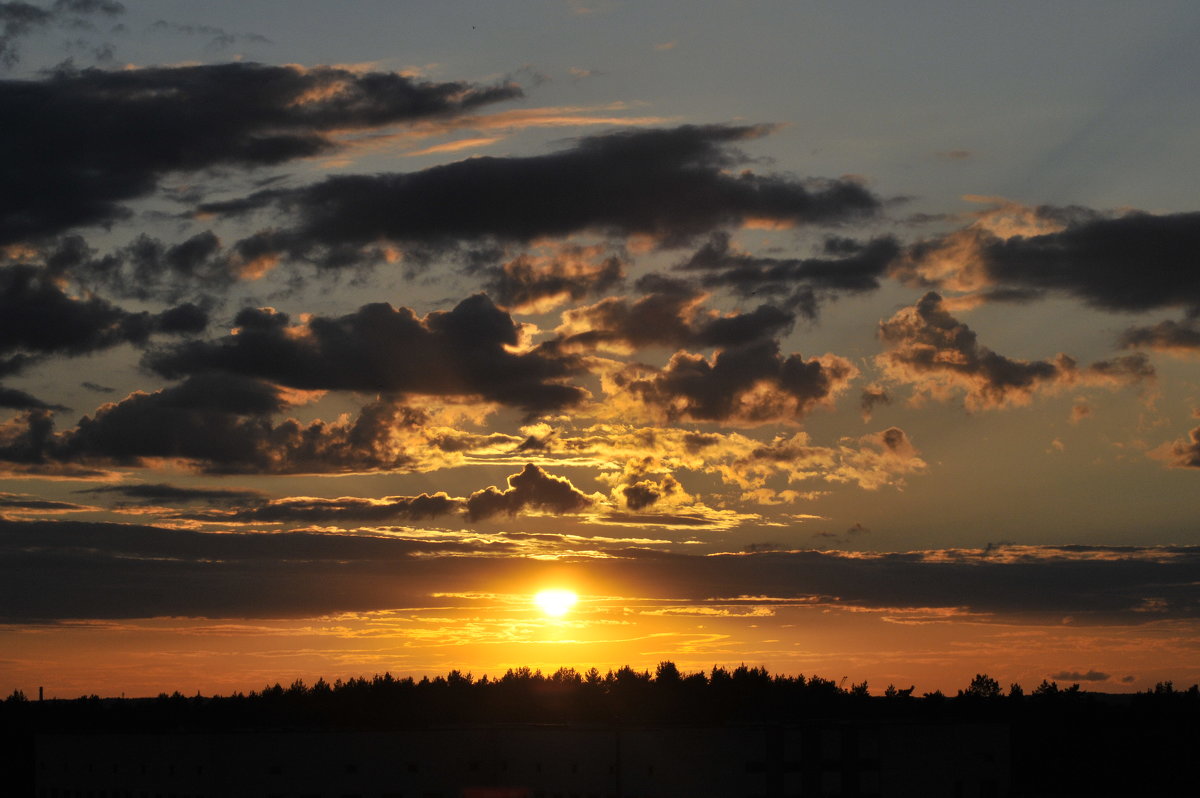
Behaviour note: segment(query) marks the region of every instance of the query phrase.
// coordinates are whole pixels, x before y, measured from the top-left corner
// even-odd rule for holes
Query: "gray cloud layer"
[[[278,534],[204,533],[133,525],[0,521],[0,602],[5,620],[177,616],[280,617],[421,605],[431,593],[475,589],[503,578],[532,578],[543,569],[568,570],[579,565],[482,555],[513,552],[507,544],[440,542],[300,532]],[[990,616],[1051,622],[1139,624],[1164,619],[1196,618],[1200,613],[1200,551],[1193,547],[1072,547],[1028,548],[1004,557],[979,551],[850,555],[810,551],[699,556],[611,548],[611,558],[586,562],[587,573],[617,593],[654,599],[695,601],[753,595],[786,599],[811,598],[841,606],[874,609],[948,608]]]

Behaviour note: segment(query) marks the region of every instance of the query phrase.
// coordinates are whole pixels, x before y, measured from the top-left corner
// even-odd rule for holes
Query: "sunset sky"
[[[980,672],[1031,689],[1044,679],[1112,692],[1200,681],[1200,318],[1200,5],[1193,2],[913,3],[682,2],[155,2],[0,2],[0,690],[62,696],[250,691],[270,683],[376,674],[503,673],[506,668],[757,665],[779,672],[953,692]],[[565,615],[547,614],[532,596],[551,587],[579,594]]]

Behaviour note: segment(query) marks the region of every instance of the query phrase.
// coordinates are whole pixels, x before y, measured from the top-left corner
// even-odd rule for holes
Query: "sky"
[[[371,675],[502,674],[507,668],[764,666],[775,672],[951,692],[981,673],[1031,689],[1045,679],[1113,693],[1200,681],[1200,205],[1198,5],[1190,2],[916,3],[672,2],[132,2],[0,2],[0,689],[59,696],[250,691],[272,683]],[[531,600],[545,588],[574,591],[579,601],[558,617]]]

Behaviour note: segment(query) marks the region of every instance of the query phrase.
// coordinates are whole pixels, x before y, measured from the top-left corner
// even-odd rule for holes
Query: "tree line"
[[[561,668],[549,674],[525,667],[509,669],[500,677],[479,676],[457,670],[431,678],[394,677],[391,673],[333,681],[278,683],[247,693],[190,697],[177,692],[146,699],[102,699],[97,696],[43,702],[31,701],[18,689],[0,704],[0,718],[13,722],[36,719],[41,728],[160,729],[348,728],[383,729],[432,723],[527,722],[662,723],[784,722],[816,717],[890,718],[1011,721],[1050,714],[1089,717],[1122,713],[1200,717],[1200,685],[1179,689],[1164,681],[1146,692],[1123,696],[1087,692],[1076,683],[1064,687],[1046,680],[1027,694],[1018,683],[1003,689],[997,680],[980,673],[952,696],[936,691],[915,696],[913,687],[887,686],[881,695],[872,695],[866,681],[849,685],[816,676],[771,674],[766,668],[742,665],[731,669],[715,666],[710,671],[684,673],[671,661],[662,661],[653,672],[626,667],[610,670]]]

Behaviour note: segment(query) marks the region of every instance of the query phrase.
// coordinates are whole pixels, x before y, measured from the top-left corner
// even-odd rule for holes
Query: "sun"
[[[533,602],[547,615],[554,617],[560,617],[566,614],[578,600],[577,594],[571,591],[562,589],[548,589],[538,592],[533,598]]]

